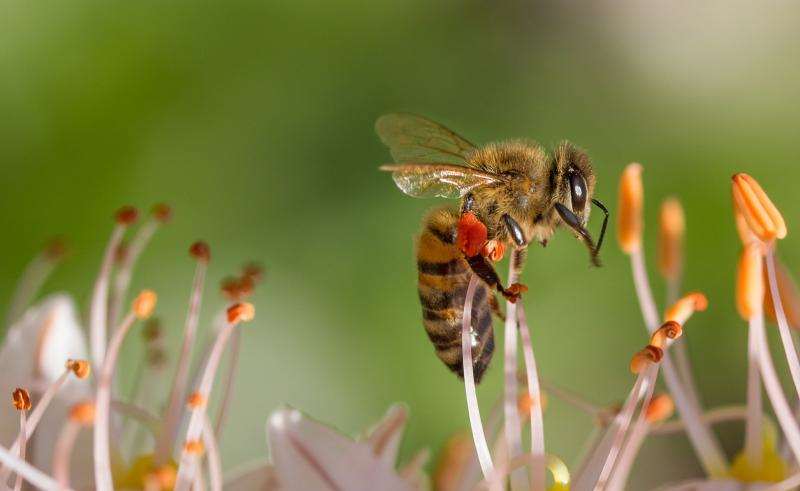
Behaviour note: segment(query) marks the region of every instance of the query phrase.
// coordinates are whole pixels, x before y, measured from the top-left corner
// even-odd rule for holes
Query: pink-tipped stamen
[[[517,365],[517,304],[507,300],[506,305],[506,318],[504,327],[504,433],[507,446],[507,456],[510,461],[522,453],[521,427],[518,406]],[[508,285],[517,284],[521,271],[521,255],[520,251],[513,251],[509,262]],[[511,489],[524,489],[528,487],[525,471],[519,470],[511,474]]]
[[[719,442],[706,424],[702,421],[702,413],[698,401],[692,397],[686,389],[673,363],[669,353],[664,353],[664,357],[660,364],[662,373],[667,386],[673,398],[679,415],[686,423],[686,430],[690,441],[706,473],[712,477],[723,477],[727,471],[727,464]],[[630,255],[636,293],[648,332],[652,334],[659,326],[659,318],[648,277],[643,254],[641,250]]]
[[[766,257],[768,280],[770,293],[774,307],[781,340],[796,392],[800,397],[800,358],[797,352],[786,317],[779,291],[776,276],[774,247],[770,247],[766,253]]]
[[[162,222],[152,215],[137,231],[133,237],[119,266],[115,276],[109,304],[108,321],[110,325],[118,325],[123,303],[129,287],[134,268],[139,258],[149,243]]]
[[[479,280],[476,276],[472,275],[467,289],[463,311],[462,326],[462,352],[463,374],[467,406],[473,438],[478,459],[484,478],[491,474],[494,468],[484,431],[476,391],[473,371],[471,323],[472,307]]]
[[[95,486],[98,491],[113,491],[113,482],[109,450],[110,440],[109,418],[111,397],[111,388],[118,355],[123,342],[134,323],[137,317],[134,312],[130,312],[115,331],[109,344],[102,367],[98,377],[98,385],[96,395],[96,413],[94,421],[94,462]]]
[[[756,341],[758,345],[759,367],[766,392],[769,398],[775,414],[796,461],[800,464],[800,429],[797,422],[794,418],[783,391],[780,381],[777,376],[766,339],[763,315],[754,316],[750,327],[755,333]]]
[[[170,394],[170,401],[166,411],[161,435],[157,443],[155,453],[155,462],[162,465],[171,455],[180,422],[183,402],[185,398],[191,360],[191,354],[194,343],[200,312],[203,291],[208,264],[208,260],[198,260],[193,281],[188,310],[184,328],[183,341],[177,367]]]
[[[218,334],[208,358],[204,364],[202,377],[195,393],[207,401],[209,397],[224,349],[234,329],[236,329],[239,322],[252,320],[254,312],[252,305],[239,303],[227,309],[228,321],[226,325]],[[201,473],[197,469],[197,459],[187,449],[187,443],[198,441],[201,437],[206,410],[206,404],[200,404],[190,407],[189,422],[186,431],[174,491],[187,491],[192,483]]]
[[[53,454],[53,463],[52,467],[54,476],[60,487],[59,489],[69,488],[70,484],[70,462],[76,440],[82,428],[80,424],[70,420],[63,427],[56,441]]]
[[[239,358],[241,341],[241,332],[237,330],[232,336],[227,365],[227,371],[221,400],[214,427],[215,435],[218,440],[221,438],[222,430],[226,421],[229,408],[233,398],[233,394],[236,376],[238,371]]]
[[[20,430],[18,438],[20,442],[18,454],[21,460],[25,461],[26,457],[27,438],[26,435],[26,417],[27,411],[23,410],[20,413]],[[15,481],[14,487],[14,491],[20,491],[22,486],[22,475],[17,474]]]
[[[538,372],[532,345],[530,333],[523,306],[519,305],[517,309],[518,320],[526,371],[528,395],[532,403],[529,413],[531,438],[531,455],[543,457],[538,461],[533,463],[530,468],[532,490],[544,490],[546,483],[545,446],[542,407]]]
[[[203,441],[205,446],[205,450],[208,456],[208,471],[211,491],[222,491],[223,487],[223,477],[221,459],[216,438],[215,439],[214,428],[210,421],[207,414],[204,413]]]
[[[115,255],[121,243],[127,227],[126,223],[117,223],[112,232],[111,237],[106,247],[97,278],[95,282],[90,304],[90,317],[89,321],[90,339],[90,348],[92,360],[95,366],[102,366],[106,350],[107,328],[108,288]]]
[[[762,468],[763,442],[762,436],[763,406],[761,395],[761,384],[759,362],[760,356],[759,349],[758,334],[753,326],[755,319],[751,318],[749,322],[748,337],[748,367],[747,390],[747,415],[745,425],[745,440],[744,449],[748,465],[757,469]]]
[[[620,452],[610,478],[606,487],[607,491],[621,491],[626,488],[632,467],[642,445],[648,434],[649,426],[644,415],[644,411],[640,411],[639,415],[632,426]]]
[[[62,489],[58,482],[37,468],[12,453],[4,447],[0,446],[0,461],[14,472],[21,476],[28,482],[41,489],[52,490],[58,490]]]
[[[644,412],[648,406],[652,397],[657,378],[659,365],[654,363],[649,366],[645,371],[640,374],[634,387],[624,405],[620,413],[619,423],[616,429],[611,445],[594,489],[598,491],[604,490],[616,462],[618,456],[621,451],[628,428],[632,420],[635,409],[639,401],[643,399],[640,412]]]
[[[23,313],[54,269],[57,263],[47,251],[43,251],[34,257],[26,267],[21,276],[16,290],[12,298],[8,312],[6,316],[6,329],[20,318]]]
[[[53,399],[65,382],[71,370],[67,368],[64,373],[60,376],[47,388],[27,419],[25,435],[26,441],[31,439],[37,426]],[[10,469],[3,465],[0,469],[0,483],[6,483],[10,474]],[[10,451],[18,454],[22,440],[19,436],[12,445]]]

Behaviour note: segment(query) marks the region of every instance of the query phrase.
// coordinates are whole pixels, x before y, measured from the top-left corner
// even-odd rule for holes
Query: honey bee
[[[460,208],[442,207],[432,210],[425,216],[416,247],[418,274],[418,291],[422,309],[424,326],[439,358],[462,378],[461,328],[466,290],[473,274],[482,280],[477,288],[472,306],[473,368],[476,383],[480,381],[491,360],[494,349],[492,313],[502,318],[494,290],[513,303],[527,288],[521,284],[503,285],[492,264],[503,257],[506,247],[512,248],[518,262],[522,262],[529,243],[534,240],[545,246],[557,228],[564,223],[587,246],[592,265],[600,266],[599,253],[607,226],[608,212],[605,206],[594,197],[595,177],[589,157],[584,151],[565,141],[557,145],[551,157],[539,143],[521,140],[510,140],[478,147],[445,127],[424,117],[408,114],[387,114],[376,120],[376,131],[397,164],[383,165],[379,169],[390,172],[399,189],[413,197],[460,198]],[[586,228],[592,203],[605,213],[599,239],[596,244]]]

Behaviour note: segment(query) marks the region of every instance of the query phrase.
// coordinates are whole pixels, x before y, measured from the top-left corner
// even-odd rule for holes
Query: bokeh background
[[[390,158],[372,130],[376,116],[395,110],[418,112],[440,121],[476,142],[527,136],[550,146],[567,137],[590,151],[598,174],[597,194],[615,212],[618,174],[629,161],[645,164],[648,263],[655,265],[655,217],[662,198],[674,194],[685,204],[688,225],[686,287],[706,291],[712,307],[688,327],[689,349],[707,406],[744,401],[745,330],[733,306],[734,267],[738,251],[729,198],[730,174],[745,169],[758,178],[785,214],[791,232],[780,248],[789,266],[800,266],[794,229],[800,205],[796,189],[800,67],[799,6],[787,3],[595,2],[294,2],[233,0],[225,2],[3,2],[0,20],[0,259],[0,306],[6,306],[21,269],[50,235],[67,234],[73,253],[45,287],[47,291],[69,290],[86,307],[115,208],[128,203],[146,208],[162,199],[174,205],[175,220],[157,235],[135,274],[134,288],[151,287],[161,293],[159,309],[173,347],[178,342],[194,267],[185,250],[194,239],[206,239],[212,246],[211,284],[203,310],[204,328],[223,302],[215,287],[220,279],[253,258],[267,266],[267,279],[256,294],[257,322],[246,326],[236,400],[222,446],[226,469],[267,455],[263,426],[270,411],[289,403],[352,434],[377,419],[391,402],[405,401],[412,411],[402,455],[426,446],[436,453],[448,435],[467,426],[462,385],[436,359],[422,329],[416,293],[412,240],[424,210],[436,203],[404,197],[376,167]],[[526,299],[541,374],[552,382],[578,391],[599,404],[617,403],[630,389],[629,356],[646,342],[626,259],[615,246],[613,225],[602,269],[589,269],[585,249],[567,233],[557,235],[546,250],[534,246],[523,280],[532,288]],[[683,437],[660,437],[645,445],[632,488],[698,474],[699,469]],[[573,463],[594,422],[553,399],[545,417],[548,450]],[[498,362],[478,392],[486,410],[502,389]],[[143,353],[135,337],[126,347],[121,378],[128,385]],[[741,433],[735,425],[722,430],[728,452],[739,450]]]

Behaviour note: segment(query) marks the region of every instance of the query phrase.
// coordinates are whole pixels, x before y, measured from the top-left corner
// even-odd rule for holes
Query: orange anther
[[[683,254],[682,247],[685,224],[683,209],[679,201],[675,197],[662,202],[659,222],[658,263],[660,272],[665,278],[674,280],[680,276],[682,268]]]
[[[707,310],[708,304],[708,300],[702,293],[696,292],[691,292],[680,299],[667,310],[664,317],[665,321],[671,320],[684,325],[694,312]]]
[[[84,401],[73,406],[70,411],[69,415],[69,419],[74,422],[85,426],[89,426],[93,424],[95,415],[95,407],[93,402],[89,401]]]
[[[781,214],[755,179],[743,172],[732,176],[733,183],[732,190],[735,205],[744,218],[751,231],[764,242],[768,243],[776,239],[781,239],[785,237],[787,232],[785,223]]]
[[[134,313],[139,320],[148,319],[156,307],[157,299],[156,293],[151,290],[143,290],[134,300],[132,308]]]
[[[197,241],[190,246],[189,252],[191,256],[197,260],[201,261],[206,262],[210,261],[210,248],[207,243],[201,241]]]
[[[642,216],[643,200],[643,187],[641,179],[642,167],[639,163],[632,163],[625,168],[622,174],[619,186],[618,232],[618,240],[623,251],[629,254],[639,251],[641,247],[643,224]]]
[[[653,397],[645,411],[645,418],[648,423],[657,423],[668,419],[673,415],[675,407],[674,402],[668,394],[660,394]]]
[[[138,210],[131,206],[123,206],[116,212],[115,217],[118,224],[127,226],[131,225],[137,221],[138,217]]]
[[[227,313],[227,319],[230,324],[236,324],[240,322],[247,322],[253,319],[255,314],[255,310],[253,305],[246,302],[238,303],[228,308]]]
[[[28,391],[22,388],[16,388],[12,394],[12,402],[15,408],[19,411],[27,411],[31,409],[32,405]]]
[[[66,368],[74,373],[76,377],[80,379],[84,379],[88,377],[91,373],[91,367],[90,363],[86,360],[80,359],[79,360],[69,359],[66,363]]]

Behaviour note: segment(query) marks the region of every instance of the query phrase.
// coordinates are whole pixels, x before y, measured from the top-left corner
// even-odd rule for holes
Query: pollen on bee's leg
[[[781,239],[785,237],[787,232],[785,223],[781,214],[755,179],[744,173],[737,173],[732,178],[732,190],[735,205],[744,218],[751,231],[764,243],[769,243],[776,239]]]
[[[506,247],[504,243],[496,239],[492,239],[487,242],[482,249],[481,254],[486,257],[493,262],[497,262],[501,260],[504,256]]]
[[[478,219],[476,215],[470,212],[464,212],[461,216],[458,222],[456,243],[460,250],[469,257],[472,257],[480,254],[488,239],[488,234],[487,227]]]

